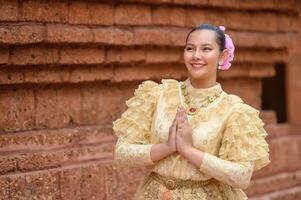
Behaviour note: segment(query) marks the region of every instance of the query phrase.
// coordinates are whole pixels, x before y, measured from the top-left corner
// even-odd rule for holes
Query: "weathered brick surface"
[[[72,24],[89,24],[108,25],[112,25],[114,21],[114,9],[113,5],[100,3],[96,2],[76,1],[71,1],[69,7],[69,23]]]
[[[32,0],[25,0],[20,2],[19,9],[19,19],[23,21],[28,21],[49,22],[59,22],[63,23],[67,21],[68,16],[68,12],[66,12],[68,9],[68,5],[67,1],[57,0],[52,1],[40,0],[36,1]]]
[[[128,25],[147,25],[151,24],[151,8],[147,6],[127,5],[118,5],[115,9],[115,17],[114,15],[115,20],[115,24]]]
[[[159,82],[163,78],[185,79],[188,75],[183,60],[183,52],[186,36],[191,27],[204,22],[224,25],[234,41],[237,50],[231,70],[218,72],[218,79],[226,92],[237,94],[247,103],[258,109],[261,108],[262,78],[276,76],[276,63],[284,63],[286,71],[286,84],[288,104],[288,123],[277,124],[276,111],[262,111],[260,115],[269,134],[267,139],[269,143],[272,163],[254,175],[248,194],[256,199],[300,199],[300,164],[301,148],[299,110],[294,105],[298,104],[298,93],[300,72],[299,59],[301,51],[297,41],[300,37],[300,2],[293,0],[240,1],[236,0],[221,1],[215,0],[155,0],[75,1],[59,0],[51,1],[41,0],[35,1],[31,0],[19,1],[0,0],[0,173],[0,199],[131,199],[140,182],[148,172],[147,168],[131,169],[113,165],[112,161],[115,141],[112,130],[112,123],[126,108],[125,101],[133,95],[134,90],[142,80],[150,79]]]
[[[22,44],[22,43],[26,44],[35,43],[39,43],[43,41],[44,40],[45,32],[45,27],[42,25],[36,25],[32,24],[34,25],[24,25],[4,26],[0,26],[0,44]]]
[[[12,64],[17,65],[21,65],[42,64],[48,64],[57,63],[59,59],[59,52],[57,47],[28,47],[30,48],[17,46],[12,49],[11,57],[9,62]]]
[[[47,35],[46,40],[51,43],[82,43],[87,42],[85,43],[91,42],[93,41],[93,37],[92,33],[90,29],[86,27],[80,27],[65,25],[47,25]]]
[[[0,3],[0,21],[12,21],[17,20],[18,13],[18,9],[17,0],[13,0],[9,1],[5,0],[1,0]]]

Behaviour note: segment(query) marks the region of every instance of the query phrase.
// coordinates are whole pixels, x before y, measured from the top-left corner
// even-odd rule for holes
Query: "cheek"
[[[185,51],[183,57],[184,55],[184,60],[186,64],[190,59],[191,61],[191,54],[190,54],[186,52]]]

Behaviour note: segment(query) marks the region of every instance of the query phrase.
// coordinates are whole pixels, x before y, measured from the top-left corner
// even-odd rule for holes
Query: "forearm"
[[[203,159],[204,153],[201,151],[193,147],[184,147],[186,148],[182,148],[184,149],[180,151],[180,154],[184,157],[190,162],[196,166],[201,166]]]
[[[217,157],[207,153],[205,153],[193,147],[189,147],[182,151],[181,152],[182,156],[183,156],[203,172],[218,180],[234,187],[241,188],[245,189],[248,185],[253,171],[253,165],[249,162],[245,162],[244,164],[240,164],[221,159]]]
[[[122,165],[127,166],[145,166],[154,164],[150,156],[152,145],[140,144],[132,144],[120,141],[118,141],[115,150],[115,162]]]
[[[152,161],[155,162],[165,158],[166,157],[173,153],[168,145],[169,144],[163,143],[159,143],[161,144],[153,144],[151,148],[150,155]]]
[[[239,163],[224,160],[208,153],[204,153],[203,161],[201,165],[200,166],[200,170],[205,173],[220,181],[225,183],[231,186],[244,189],[248,187],[253,171],[253,163],[248,161]]]

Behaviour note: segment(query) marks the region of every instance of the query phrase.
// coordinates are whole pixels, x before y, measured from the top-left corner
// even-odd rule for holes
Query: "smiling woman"
[[[218,27],[208,24],[203,24],[191,30],[187,37],[184,53],[185,64],[190,76],[184,81],[180,81],[169,79],[162,80],[161,85],[151,81],[144,81],[135,92],[134,96],[126,102],[128,108],[114,124],[113,128],[118,138],[115,153],[115,160],[121,164],[133,166],[152,166],[152,172],[138,190],[135,195],[135,199],[176,199],[235,200],[248,199],[242,190],[247,188],[253,172],[269,164],[269,150],[265,138],[267,134],[263,127],[263,123],[259,116],[259,111],[245,103],[237,96],[225,93],[217,80],[217,69],[229,69],[234,56],[234,46],[230,37],[224,33],[224,27]]]

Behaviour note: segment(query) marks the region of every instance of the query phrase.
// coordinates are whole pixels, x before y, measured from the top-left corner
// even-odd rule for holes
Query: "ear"
[[[222,65],[224,63],[228,56],[228,51],[229,50],[225,49],[221,52],[219,60],[219,65]]]

